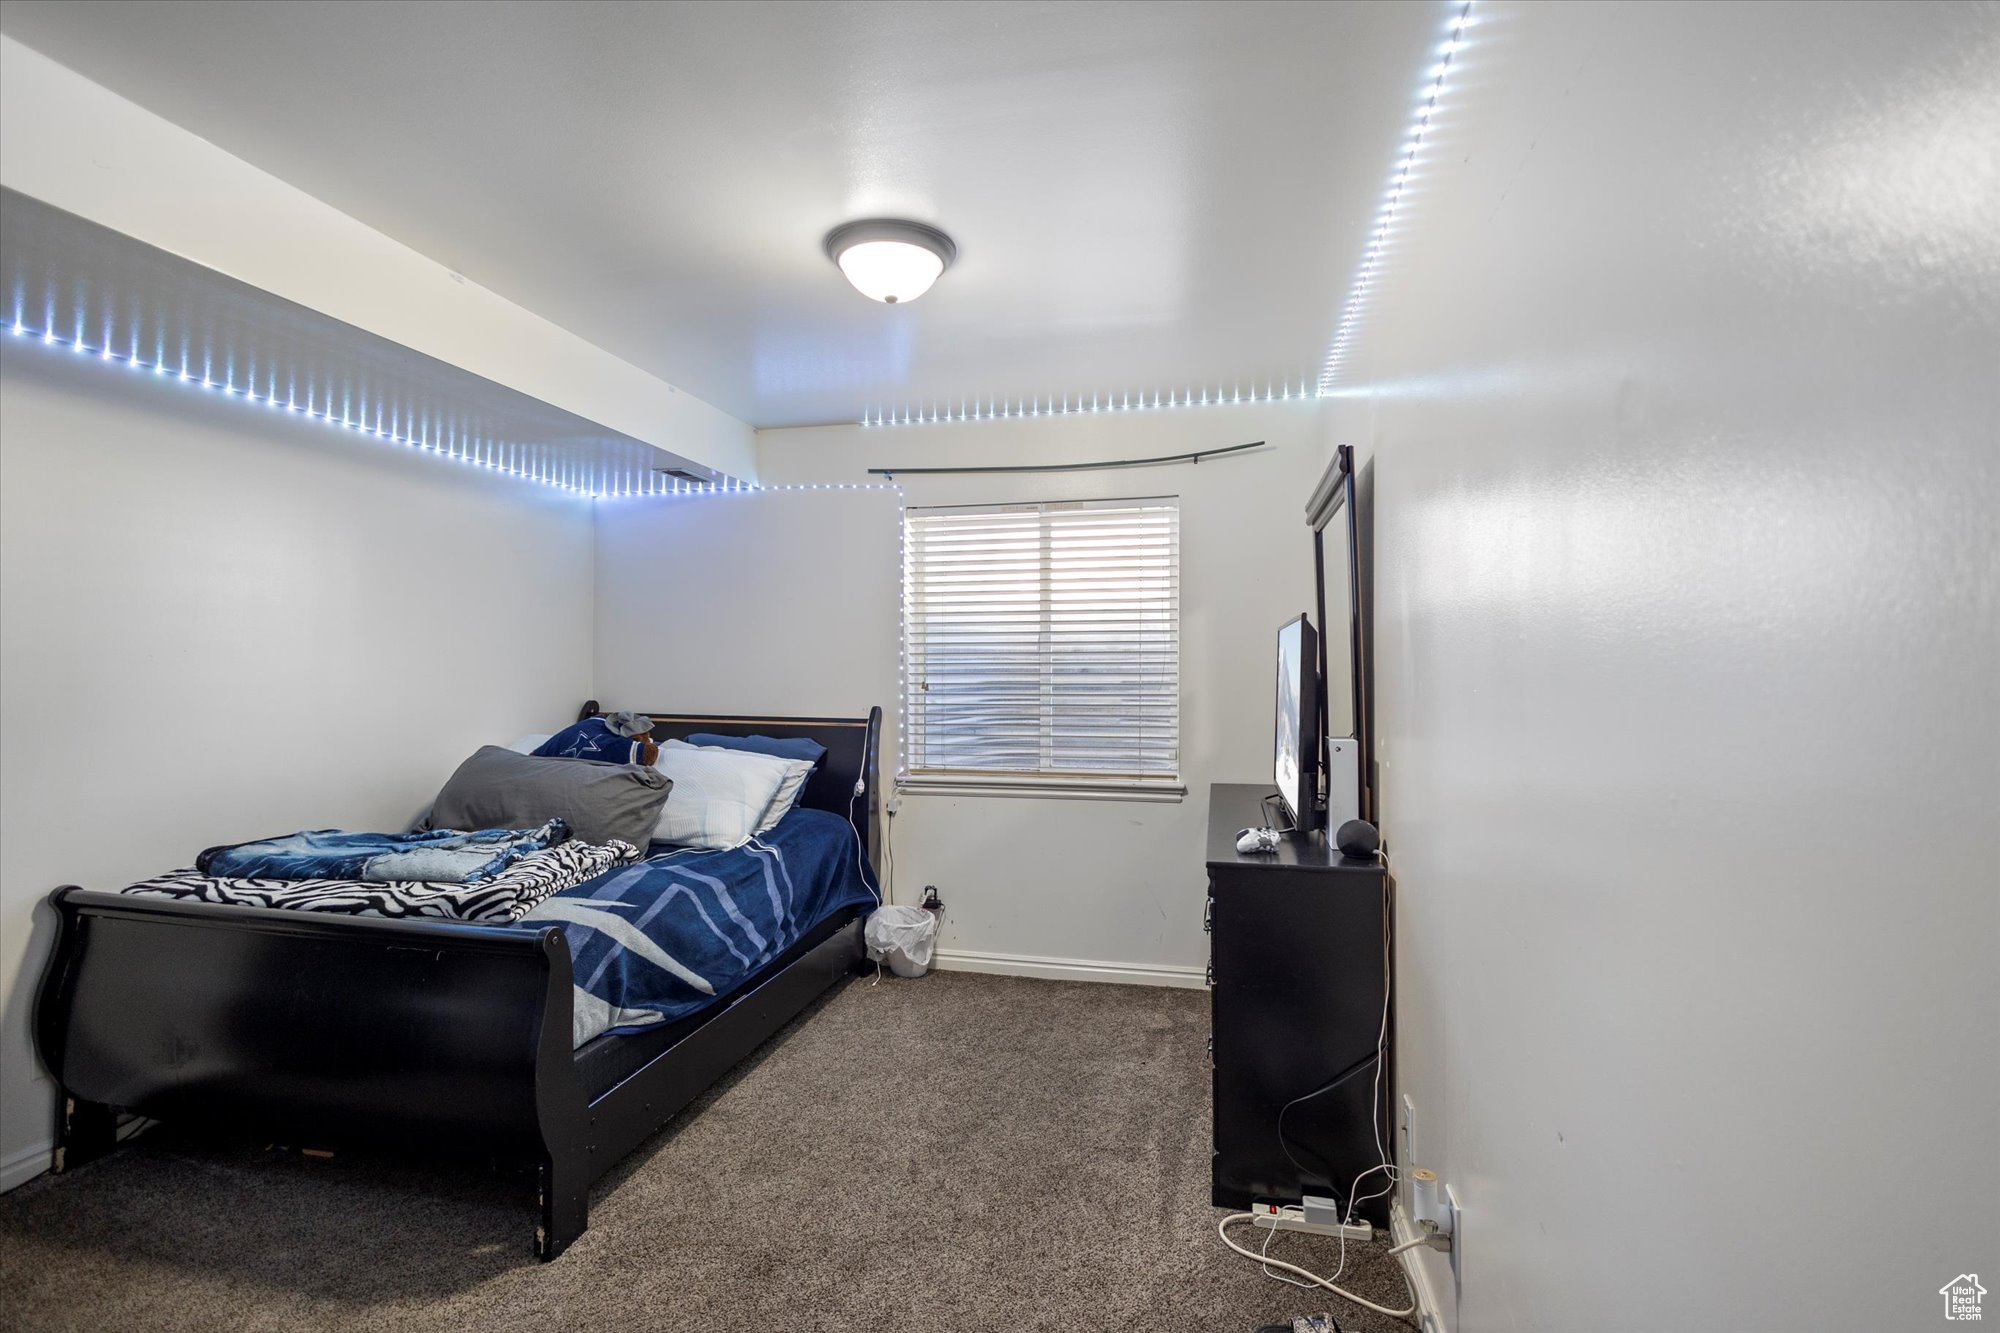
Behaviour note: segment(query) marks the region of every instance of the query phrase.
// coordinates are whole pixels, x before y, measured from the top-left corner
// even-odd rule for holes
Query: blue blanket
[[[535,829],[495,829],[467,832],[446,829],[402,834],[316,830],[202,851],[195,865],[200,874],[221,879],[317,880],[380,882],[478,883],[501,873],[516,861],[566,840],[569,831],[563,819],[554,819]]]
[[[741,847],[723,851],[677,850],[655,844],[655,854],[545,900],[519,922],[523,927],[562,922],[572,955],[575,988],[575,1045],[606,1030],[639,1029],[683,1016],[715,1002],[833,913],[851,905],[876,902],[871,872],[865,872],[855,832],[845,819],[827,812],[796,807],[769,832]]]

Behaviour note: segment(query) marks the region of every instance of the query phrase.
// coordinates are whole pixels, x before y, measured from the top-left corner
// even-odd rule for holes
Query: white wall
[[[1992,6],[1481,6],[1395,253],[1357,346],[1356,395],[1333,404],[1328,438],[1372,450],[1378,488],[1377,679],[1384,813],[1398,893],[1400,1082],[1417,1104],[1417,1155],[1463,1194],[1461,1330],[1915,1329],[1941,1320],[1939,1286],[1962,1272],[2000,1273],[2000,713],[2000,550],[2000,227],[2000,30]]]
[[[878,704],[893,722],[899,625],[896,590],[900,577],[899,498],[891,489],[733,493],[603,502],[597,509],[596,653],[598,698],[604,707],[750,715],[861,716]],[[892,747],[882,755],[884,776],[893,774]]]
[[[54,1096],[32,1053],[28,1020],[54,921],[41,899],[62,882],[109,888],[188,862],[206,845],[310,827],[402,828],[472,749],[566,719],[592,686],[591,514],[588,502],[467,467],[115,370],[32,342],[0,347],[0,829],[0,1189],[45,1168]]]
[[[941,942],[947,966],[1196,985],[1207,954],[1201,928],[1206,797],[1212,781],[1269,781],[1273,654],[1277,626],[1310,605],[1314,582],[1304,504],[1323,467],[1318,403],[1303,402],[887,428],[826,427],[760,432],[760,472],[768,483],[867,481],[868,467],[1005,465],[1145,457],[1266,439],[1271,449],[1193,466],[1106,472],[901,478],[910,506],[1177,494],[1180,498],[1182,562],[1182,771],[1190,792],[1181,804],[907,793],[893,824],[896,896],[914,902],[925,884],[936,883],[948,906]],[[895,625],[897,585],[894,579],[847,585],[845,606],[865,609],[871,625]],[[795,559],[808,561],[823,539],[816,534],[792,547]],[[894,674],[882,674],[868,688],[892,700]],[[1346,698],[1344,673],[1332,692]]]

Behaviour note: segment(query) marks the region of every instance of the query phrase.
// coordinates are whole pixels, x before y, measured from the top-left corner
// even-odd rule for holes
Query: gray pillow
[[[673,783],[663,773],[652,767],[578,759],[533,757],[495,746],[485,746],[461,764],[440,792],[423,827],[467,830],[534,827],[558,816],[568,823],[573,837],[596,845],[617,838],[645,850]]]

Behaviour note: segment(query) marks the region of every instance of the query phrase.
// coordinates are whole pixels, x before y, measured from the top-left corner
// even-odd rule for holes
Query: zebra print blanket
[[[550,896],[571,889],[639,856],[638,848],[617,840],[597,846],[572,840],[517,859],[505,871],[476,883],[400,881],[298,880],[227,878],[204,875],[191,867],[128,886],[126,894],[162,896],[231,905],[404,918],[413,917],[505,924],[516,922]]]

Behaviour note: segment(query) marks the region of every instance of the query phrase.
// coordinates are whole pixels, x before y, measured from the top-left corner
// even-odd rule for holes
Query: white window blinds
[[[1178,507],[1174,498],[908,510],[905,561],[906,748],[910,778],[1000,776],[1174,782],[1178,776]]]

